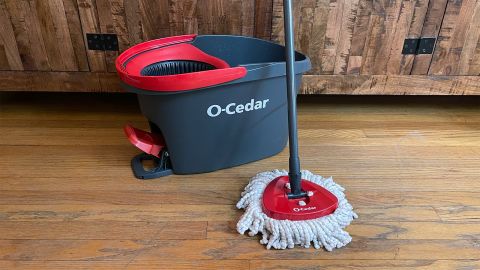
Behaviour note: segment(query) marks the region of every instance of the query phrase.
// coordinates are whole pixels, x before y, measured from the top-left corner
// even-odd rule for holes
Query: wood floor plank
[[[98,202],[126,202],[148,204],[149,199],[152,203],[159,203],[160,195],[168,197],[162,203],[176,203],[176,197],[185,198],[192,195],[192,200],[202,201],[201,195],[203,191],[206,201],[216,196],[219,200],[218,204],[232,204],[235,200],[251,177],[257,173],[259,168],[248,165],[233,169],[224,170],[221,174],[215,173],[203,174],[201,178],[197,176],[171,176],[167,178],[150,181],[142,181],[134,178],[126,162],[120,165],[118,169],[124,174],[90,176],[87,180],[78,181],[77,175],[72,174],[64,177],[56,175],[43,175],[27,172],[23,174],[9,175],[2,178],[0,204],[21,199],[20,194],[27,196],[23,200],[41,201],[48,202],[48,196],[53,196],[62,201],[69,200],[73,203],[87,199]],[[449,174],[454,176],[448,178],[443,175],[422,175],[421,180],[402,178],[407,172],[400,174],[393,171],[382,174],[367,170],[357,170],[354,174],[348,175],[352,170],[348,168],[350,160],[338,168],[332,167],[333,162],[319,161],[310,170],[316,174],[326,176],[333,175],[335,180],[347,187],[347,192],[354,200],[366,205],[389,205],[393,204],[418,205],[460,205],[464,204],[478,206],[480,202],[479,191],[475,189],[476,182],[474,176],[466,178],[462,175],[455,175],[456,171],[452,170]],[[265,170],[276,167],[262,162]],[[285,164],[278,162],[277,168],[286,167]],[[368,189],[359,190],[359,188],[372,184]],[[418,189],[430,185],[430,189]],[[436,188],[442,189],[442,193],[436,192]],[[469,189],[462,190],[463,185]],[[388,183],[394,180],[398,183]],[[445,191],[446,188],[455,190]],[[402,192],[408,188],[409,192]],[[173,196],[168,196],[169,191]],[[392,188],[387,187],[392,184]]]
[[[345,185],[352,189],[364,188],[375,189],[393,189],[427,191],[434,189],[440,191],[474,191],[479,190],[480,182],[475,181],[478,177],[478,160],[474,158],[430,159],[414,159],[401,157],[377,159],[369,159],[368,155],[351,159],[347,157],[338,158],[306,151],[302,155],[304,166],[318,174],[322,174],[326,176],[333,175],[340,184]],[[48,177],[59,178],[75,176],[96,181],[107,178],[118,178],[119,184],[123,181],[135,181],[129,168],[130,158],[137,153],[135,149],[130,148],[125,152],[122,147],[102,147],[88,148],[72,146],[58,147],[41,147],[41,150],[35,151],[29,146],[0,146],[0,166],[4,169],[0,170],[0,178],[27,178]],[[172,189],[182,190],[182,186],[188,186],[192,181],[206,188],[225,185],[234,186],[238,190],[255,174],[261,171],[286,168],[285,156],[279,156],[228,170],[195,176],[177,176],[170,178],[162,186],[173,185]],[[152,181],[151,186],[160,185],[160,181]],[[22,157],[22,164],[19,164],[16,157]],[[28,170],[22,169],[26,164],[30,165]],[[38,168],[31,167],[31,164],[37,164]]]
[[[366,216],[359,214],[360,218],[352,223],[347,229],[353,238],[360,239],[367,239],[416,240],[478,240],[480,237],[480,228],[476,222],[468,223],[423,222],[425,221],[402,222],[404,221],[397,222],[377,220],[369,220]],[[241,240],[242,236],[235,235],[236,229],[236,223],[229,221],[213,221],[208,223],[208,239],[217,239],[222,240],[226,239]]]
[[[91,270],[123,269],[128,270],[142,270],[146,269],[157,270],[169,269],[176,270],[189,270],[193,269],[208,270],[212,269],[265,270],[283,270],[290,269],[294,270],[317,269],[333,270],[340,269],[370,269],[381,270],[385,269],[406,270],[414,269],[425,270],[475,269],[480,268],[480,261],[476,260],[254,260],[250,261],[244,260],[211,260],[183,261],[164,260],[162,261],[142,261],[135,260],[131,261],[0,261],[0,264],[9,269],[30,270],[39,269],[64,270],[64,269]]]
[[[41,190],[20,191],[0,190],[0,204],[5,205],[19,204],[22,205],[49,205],[53,203],[60,205],[82,204],[87,205],[141,205],[164,204],[176,204],[195,205],[200,204],[217,205],[230,205],[235,204],[241,191],[239,190],[224,190],[200,191],[197,189],[184,190],[178,189],[173,191],[151,190],[146,189],[140,190],[84,190],[61,190],[57,191]]]
[[[416,110],[403,109],[397,105],[374,106],[368,107],[368,102],[355,110],[349,108],[349,104],[342,104],[336,107],[325,106],[321,108],[307,107],[300,108],[299,123],[300,131],[307,129],[345,129],[349,130],[378,128],[388,132],[392,129],[401,129],[416,128],[421,130],[442,129],[462,131],[464,128],[480,122],[480,117],[474,113],[476,108],[465,108],[461,110],[452,110],[447,107],[439,106],[434,109],[428,107],[424,109],[420,107]],[[59,113],[68,109],[59,104],[56,109],[29,108],[14,104],[10,105],[6,102],[2,102],[2,113],[0,117],[3,126],[45,127],[101,127],[112,128],[130,121],[147,126],[145,120],[139,113],[137,108],[127,108],[123,111],[115,111],[101,110],[94,107],[98,114],[100,113],[104,116],[100,118],[94,113],[83,112],[71,107],[66,116]],[[395,114],[395,122],[390,118],[393,113]],[[57,106],[56,103],[50,106]],[[418,116],[413,115],[418,112]]]
[[[129,165],[130,159],[139,152],[133,148],[135,147],[125,146],[82,147],[76,146],[0,146],[0,165],[4,168],[0,173],[1,177],[71,177],[73,172],[80,177],[98,177],[99,171],[107,177],[116,177],[121,178],[131,176]],[[402,176],[434,177],[443,176],[449,178],[469,178],[478,176],[478,161],[475,157],[458,159],[454,156],[448,159],[432,157],[418,158],[385,155],[382,159],[369,158],[367,152],[358,156],[339,155],[335,156],[327,152],[322,152],[322,147],[306,147],[301,154],[305,167],[322,174],[339,176],[321,168],[330,167],[336,170],[346,171],[351,175],[360,174],[364,177],[375,177],[375,174],[381,174],[388,178],[395,175]],[[215,178],[244,176],[246,180],[258,172],[276,168],[285,168],[286,149],[281,155],[221,172],[201,175],[201,177]],[[26,164],[38,164],[38,159],[43,161],[37,170],[17,170],[18,162],[16,157],[21,157]],[[451,187],[445,186],[444,188],[458,188],[462,185],[469,186],[469,190],[477,188],[480,183],[463,181],[458,183],[458,187]],[[184,176],[176,178],[197,179],[191,176]],[[478,149],[474,148],[470,151],[476,153]],[[428,183],[435,185],[439,183]]]
[[[456,222],[458,221],[463,222],[467,222],[480,223],[480,215],[479,217],[480,210],[480,206],[474,206],[467,204],[468,205],[449,206],[445,206],[437,207],[436,210],[437,213],[442,220],[450,222]]]
[[[267,250],[255,239],[229,240],[184,240],[172,241],[150,240],[16,240],[0,240],[0,260],[30,260],[34,261],[51,260],[130,260],[134,258],[140,260],[198,260],[229,259],[250,260],[263,259],[267,260],[288,259],[317,259],[344,260],[366,258],[373,260],[378,259],[394,259],[415,260],[422,259],[435,260],[444,259],[469,260],[480,259],[480,248],[476,240],[398,240],[355,238],[350,245],[339,251],[329,252],[298,248],[293,250],[271,251]]]
[[[395,162],[400,159],[408,163],[412,161],[424,160],[423,164],[429,164],[433,166],[438,162],[451,162],[452,166],[459,164],[458,158],[460,155],[466,163],[473,161],[480,152],[480,147],[472,146],[461,147],[447,146],[445,147],[432,145],[428,146],[404,147],[401,145],[392,145],[388,146],[374,145],[370,147],[360,147],[353,145],[349,145],[339,146],[333,143],[326,143],[321,146],[314,146],[302,145],[300,149],[306,161],[314,162],[319,156],[328,155],[329,159],[349,161],[380,162],[384,163]],[[10,145],[0,145],[1,154],[0,161],[6,164],[15,162],[12,157],[20,157],[30,151],[31,153],[28,159],[32,160],[44,157],[45,161],[53,161],[56,159],[63,159],[70,163],[76,162],[71,157],[76,154],[78,160],[88,164],[94,165],[99,163],[99,159],[103,159],[106,166],[110,163],[127,161],[140,152],[134,147],[125,143],[125,145],[111,146],[107,145],[97,146],[68,145],[44,146],[18,145],[14,146]],[[286,148],[280,154],[261,161],[263,163],[285,163],[284,158],[289,155]],[[248,169],[249,170],[254,168],[256,163],[250,163],[238,168]],[[241,171],[236,168],[232,168],[229,172]],[[384,154],[388,150],[393,152],[390,154]],[[64,163],[57,166],[64,166],[69,163]],[[322,162],[328,162],[331,160],[325,160]],[[213,173],[209,175],[221,175]],[[322,141],[321,138],[316,141]],[[382,159],[376,160],[381,157]]]
[[[183,221],[167,222],[148,222],[138,221],[134,222],[116,221],[109,220],[107,221],[62,221],[58,222],[46,221],[25,222],[19,221],[0,221],[0,231],[2,231],[1,239],[66,239],[83,240],[94,239],[111,240],[134,239],[165,240],[206,239],[207,222],[191,221],[187,222]]]
[[[336,127],[324,128],[306,128],[299,132],[299,137],[302,141],[301,146],[316,146],[320,143],[327,146],[332,144],[348,146],[358,146],[367,144],[371,146],[376,146],[381,145],[388,146],[392,146],[392,139],[395,145],[410,146],[472,146],[480,150],[478,137],[480,136],[480,131],[472,129],[473,130],[452,129],[450,124],[449,128],[445,127],[422,128],[406,127],[405,128],[397,127],[386,132],[385,130],[380,128],[356,129],[340,129]],[[36,145],[41,146],[56,145],[60,146],[83,145],[109,146],[110,145],[130,145],[124,135],[122,123],[115,123],[113,127],[78,127],[87,124],[81,123],[74,128],[64,127],[41,127],[39,123],[33,124],[37,127],[32,127],[32,123],[27,123],[25,127],[11,126],[5,126],[7,123],[3,123],[0,132],[10,135],[0,142],[0,145]],[[135,125],[141,128],[146,125],[142,123],[141,125]],[[75,137],[69,136],[76,133]]]
[[[102,221],[145,222],[193,221],[226,221],[237,220],[241,213],[234,205],[208,204],[162,204],[153,202],[138,205],[126,204],[100,204],[96,203],[75,205],[69,204],[44,205],[38,204],[14,205],[0,205],[0,221],[50,221],[54,222],[65,221]],[[460,223],[476,223],[480,217],[480,206],[460,206],[442,207],[426,206],[384,205],[373,206],[351,201],[355,206],[355,211],[362,217],[357,221],[364,222],[368,221],[383,222],[437,222]]]
[[[163,190],[157,187],[151,189],[135,190],[135,185],[125,185],[128,187],[117,187],[120,185],[111,185],[111,190],[109,185],[92,185],[92,189],[85,189],[85,185],[72,185],[73,189],[63,188],[54,189],[50,188],[36,190],[31,186],[20,192],[16,190],[0,190],[0,205],[28,205],[32,206],[37,205],[41,206],[54,204],[59,205],[103,205],[109,207],[113,205],[130,205],[134,206],[143,205],[174,204],[197,205],[233,205],[237,203],[242,187],[233,187],[230,191],[226,185],[223,190],[214,190],[200,191],[196,188],[179,190],[172,187],[167,187]],[[348,198],[358,207],[369,207],[376,208],[389,207],[401,205],[406,206],[421,206],[434,207],[438,212],[441,206],[445,209],[460,209],[464,211],[470,208],[480,207],[480,192],[452,191],[415,191],[411,190],[407,192],[393,191],[386,189],[364,191],[364,189],[359,188],[347,191]],[[451,218],[461,218],[463,216],[450,213]],[[21,178],[15,178],[18,183],[25,180]],[[62,184],[57,186],[68,185],[69,181]],[[58,178],[51,180],[59,182]],[[41,181],[41,177],[34,180]]]
[[[386,169],[376,172],[360,171],[356,168],[343,167],[333,170],[325,163],[317,165],[318,170],[311,170],[316,173],[322,172],[326,175],[335,175],[335,181],[344,186],[348,186],[350,192],[359,192],[367,188],[379,192],[393,189],[405,192],[412,192],[419,191],[425,194],[433,190],[450,193],[461,192],[470,193],[472,189],[474,194],[467,194],[468,198],[476,194],[479,187],[472,167],[469,172],[463,172],[452,169],[437,170],[434,168],[416,169],[397,175],[384,175],[390,172]],[[183,197],[188,193],[198,194],[194,187],[182,187],[190,185],[201,186],[207,189],[205,203],[212,202],[211,196],[218,196],[220,205],[233,201],[225,197],[234,194],[233,192],[222,193],[224,190],[237,191],[238,195],[251,176],[227,176],[234,184],[227,184],[215,190],[216,184],[222,185],[222,180],[214,177],[207,178],[202,181],[184,181],[177,187],[170,183],[164,184],[164,191],[161,185],[138,185],[139,188],[152,188],[152,190],[131,191],[131,204],[147,204],[151,198],[156,199],[170,190],[175,193],[171,197],[178,194]],[[65,195],[54,193],[56,192],[39,190],[38,194],[31,190],[19,191],[0,190],[1,196],[9,196],[1,199],[3,204],[22,202],[22,197],[24,202],[28,200],[27,196],[31,196],[31,200],[42,201],[47,204],[49,200],[45,195],[50,195],[61,201],[81,201],[88,198],[100,203],[120,203],[127,200],[118,196],[127,193],[111,190],[112,194],[108,194],[108,190],[101,191],[95,190],[90,191],[84,190],[83,196],[80,190],[66,191]],[[34,177],[17,175],[15,180],[38,179]],[[432,176],[432,173],[442,173],[444,177]],[[269,167],[272,169],[284,167],[283,164]],[[122,181],[118,178],[119,185],[124,181],[136,181],[129,178]],[[134,198],[140,194],[143,194],[149,198]],[[105,198],[91,198],[95,195],[100,196],[104,193]],[[254,175],[260,170],[252,170],[250,175]],[[84,178],[96,176],[81,174]],[[57,177],[57,182],[61,185],[61,177]],[[411,178],[417,175],[422,181]],[[203,201],[198,196],[192,200]],[[97,176],[96,181],[102,181],[101,177]],[[78,193],[78,197],[67,198]],[[151,203],[163,203],[152,200]],[[459,178],[466,182],[458,182]],[[446,201],[451,198],[441,198]],[[125,170],[125,174],[132,173]],[[389,182],[396,182],[389,186]],[[187,192],[182,196],[181,192]],[[163,191],[156,190],[161,188]],[[395,167],[390,169],[399,169]]]
[[[181,260],[155,260],[147,261],[134,259],[129,261],[0,261],[0,265],[2,265],[8,269],[29,270],[47,269],[52,270],[68,270],[72,269],[79,270],[108,270],[113,269],[136,270],[163,270],[167,269],[176,270],[189,270],[193,269],[204,270],[228,269],[249,270],[250,268],[249,261],[245,260],[195,260],[191,261]]]
[[[293,270],[314,269],[323,269],[327,270],[344,269],[371,269],[380,270],[384,269],[407,270],[413,269],[424,270],[439,270],[462,269],[476,269],[480,268],[480,261],[476,260],[343,260],[326,261],[322,260],[253,260],[250,262],[251,270],[284,270],[289,269]]]
[[[204,222],[232,220],[237,218],[240,214],[233,205],[209,205],[187,204],[161,204],[141,205],[137,206],[131,205],[105,205],[94,204],[90,205],[1,205],[0,222],[6,221],[11,222],[32,222],[36,221],[55,222],[73,221],[86,222],[102,222],[107,221],[130,222],[180,222],[196,222],[200,224]]]
[[[367,137],[368,133],[381,132],[385,135],[390,135],[394,136],[401,132],[404,133],[410,130],[414,130],[420,133],[424,132],[432,138],[437,132],[440,137],[450,136],[451,137],[461,137],[474,136],[478,135],[474,129],[480,122],[480,118],[471,117],[457,116],[457,119],[447,120],[448,115],[442,116],[443,120],[423,121],[420,119],[403,119],[393,123],[387,119],[380,120],[370,119],[372,120],[356,119],[353,116],[348,119],[338,119],[327,114],[324,119],[318,119],[324,117],[316,117],[313,115],[304,116],[299,119],[299,127],[303,128],[299,131],[299,135],[307,138],[314,134],[321,136],[325,136],[329,134],[333,137],[340,136],[342,133],[349,134],[354,137]],[[20,119],[6,119],[2,120],[2,125],[6,127],[18,127],[59,128],[75,130],[75,128],[82,129],[80,128],[91,129],[97,128],[101,131],[114,129],[119,131],[127,122],[140,128],[147,129],[147,123],[144,119],[126,118],[124,120],[114,121],[72,120],[52,120],[32,121]],[[13,124],[7,126],[9,122]],[[106,135],[99,134],[101,137]]]

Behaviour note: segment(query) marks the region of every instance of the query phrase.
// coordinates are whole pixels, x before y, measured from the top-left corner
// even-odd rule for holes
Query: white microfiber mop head
[[[260,173],[253,177],[250,182],[242,193],[239,201],[236,205],[238,209],[245,209],[245,212],[237,223],[237,230],[240,234],[244,234],[249,229],[249,236],[254,236],[259,233],[262,233],[262,239],[260,243],[265,244],[267,248],[281,249],[292,248],[297,244],[308,249],[312,243],[316,249],[323,247],[330,252],[335,248],[340,248],[348,244],[352,239],[350,235],[344,229],[353,219],[358,217],[353,208],[347,201],[343,192],[344,188],[334,182],[332,178],[324,178],[320,176],[312,174],[310,171],[302,170],[302,179],[313,182],[328,190],[338,198],[338,208],[331,214],[320,218],[300,221],[278,220],[268,217],[262,210],[262,198],[264,190],[269,183],[278,177],[288,175],[288,172],[284,170],[277,170],[273,171]]]

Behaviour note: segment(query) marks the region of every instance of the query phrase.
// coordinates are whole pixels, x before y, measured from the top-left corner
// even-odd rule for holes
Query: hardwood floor
[[[298,248],[284,251],[268,251],[254,238],[238,235],[234,229],[237,218],[243,213],[233,207],[250,177],[261,171],[287,167],[287,151],[265,160],[230,169],[199,175],[169,177],[151,181],[137,181],[131,173],[129,161],[138,151],[124,139],[122,127],[127,122],[146,129],[145,121],[138,110],[135,97],[127,94],[90,94],[0,93],[0,269],[326,269],[480,269],[480,98],[466,97],[302,97],[299,106],[300,147],[303,167],[321,175],[331,176],[347,189],[347,196],[360,216],[348,229],[354,241],[345,248],[330,253],[320,250]]]

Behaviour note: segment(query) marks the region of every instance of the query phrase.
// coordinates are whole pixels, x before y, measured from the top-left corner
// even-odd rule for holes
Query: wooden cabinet
[[[304,80],[303,93],[364,94],[480,94],[480,0],[295,0],[295,20],[297,49],[309,55],[314,66]],[[115,71],[114,61],[119,52],[87,50],[86,33],[117,33],[120,51],[142,41],[161,37],[191,33],[248,35],[283,42],[283,0],[0,0],[0,90],[97,91],[120,91]],[[437,42],[432,54],[402,54],[405,38],[437,37]]]

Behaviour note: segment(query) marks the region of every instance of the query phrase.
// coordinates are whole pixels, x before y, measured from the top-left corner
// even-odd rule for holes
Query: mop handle
[[[294,33],[293,23],[292,0],[284,0],[284,15],[285,37],[286,55],[287,87],[288,109],[289,140],[289,151],[290,155],[289,160],[289,174],[291,193],[288,197],[295,198],[302,196],[301,183],[300,161],[298,154],[297,116],[296,101],[295,76],[294,68],[295,62]]]

